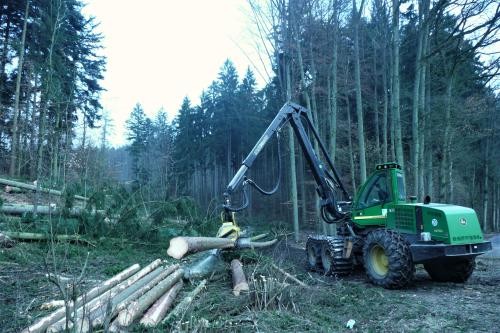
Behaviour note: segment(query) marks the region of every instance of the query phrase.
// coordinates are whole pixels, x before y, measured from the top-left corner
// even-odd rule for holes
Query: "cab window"
[[[380,173],[371,179],[369,183],[368,183],[360,197],[360,200],[358,204],[358,208],[363,208],[384,203],[390,201],[391,201],[391,194],[389,190],[388,182],[388,178],[386,173]]]
[[[404,201],[406,198],[406,194],[405,189],[403,176],[401,173],[397,173],[397,181],[398,195],[398,199]]]

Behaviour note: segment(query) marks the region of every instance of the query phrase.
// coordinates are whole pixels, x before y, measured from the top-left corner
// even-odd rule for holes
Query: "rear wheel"
[[[461,259],[445,261],[440,261],[432,262],[424,264],[424,267],[430,276],[434,281],[443,282],[452,282],[461,283],[466,282],[473,272],[475,267],[475,258],[461,258]]]
[[[404,287],[410,283],[413,279],[415,268],[412,259],[409,245],[402,235],[394,231],[383,229],[379,229],[368,233],[363,249],[363,260],[367,276],[372,283],[390,289],[395,289]]]

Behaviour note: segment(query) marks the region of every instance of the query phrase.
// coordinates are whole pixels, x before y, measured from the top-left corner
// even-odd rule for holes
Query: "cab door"
[[[380,170],[375,172],[361,188],[356,198],[353,211],[352,217],[355,223],[360,226],[385,225],[387,218],[387,210],[384,206],[392,201],[393,194],[391,190],[391,183],[390,170]]]

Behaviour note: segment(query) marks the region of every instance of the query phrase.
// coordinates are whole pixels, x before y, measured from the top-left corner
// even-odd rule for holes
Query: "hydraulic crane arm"
[[[289,121],[296,135],[317,184],[317,192],[321,199],[321,210],[323,219],[330,224],[344,219],[346,215],[342,208],[344,202],[335,200],[335,188],[340,190],[345,200],[350,200],[349,196],[342,183],[339,176],[327,151],[316,130],[310,120],[309,111],[305,108],[295,103],[287,102],[280,110],[246,158],[237,172],[230,182],[224,194],[224,209],[226,221],[232,221],[232,212],[238,211],[245,207],[236,208],[231,206],[231,195],[241,186],[245,186],[248,182],[246,177],[246,173],[252,166],[259,154],[272,137],[276,133]],[[315,150],[304,126],[303,121],[311,131],[328,165],[326,169],[324,164]],[[265,194],[261,189],[258,190]]]

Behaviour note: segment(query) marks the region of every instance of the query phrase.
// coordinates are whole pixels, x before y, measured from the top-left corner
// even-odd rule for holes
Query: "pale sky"
[[[246,0],[141,0],[87,0],[87,5],[84,10],[85,15],[93,15],[100,24],[98,31],[103,34],[103,53],[107,58],[107,68],[102,85],[108,90],[102,94],[102,104],[112,120],[113,128],[109,142],[115,146],[125,144],[125,122],[136,103],[141,103],[146,113],[152,117],[162,106],[167,113],[170,121],[174,118],[185,96],[189,97],[193,104],[198,104],[202,90],[206,88],[216,79],[221,66],[228,57],[233,61],[241,78],[249,67],[253,70],[260,85],[264,85],[264,71],[255,50],[256,39],[252,38],[249,10]]]

